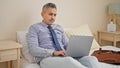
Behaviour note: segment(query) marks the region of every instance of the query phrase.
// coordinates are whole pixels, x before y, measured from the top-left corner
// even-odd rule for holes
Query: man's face
[[[50,8],[45,9],[41,14],[43,18],[43,22],[47,24],[48,25],[54,24],[52,23],[55,21],[56,15],[57,10],[54,8],[48,7]]]

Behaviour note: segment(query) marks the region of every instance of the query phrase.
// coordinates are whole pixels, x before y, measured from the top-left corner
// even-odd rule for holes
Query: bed
[[[17,39],[18,43],[22,44],[23,48],[22,46],[21,53],[21,68],[43,68],[41,67],[37,64],[35,63],[34,58],[29,54],[28,45],[27,47],[26,37],[27,31],[18,31],[17,34]],[[89,36],[93,36],[90,30],[88,25],[87,24],[83,24],[85,25],[82,25],[76,28],[72,29],[65,29],[66,34],[69,39],[70,35],[80,35]],[[62,68],[66,68],[66,66],[70,66],[72,64],[69,62],[73,62],[71,63],[78,66],[77,67],[73,66],[75,67],[68,67],[71,68],[81,68],[83,67],[78,67],[79,63],[73,60],[70,59],[72,58],[68,58],[68,61],[62,61],[65,59],[59,58],[60,59],[54,62],[50,61],[48,62],[51,62],[51,65],[55,66],[53,65],[59,66],[57,68],[62,65],[64,67],[59,67]],[[101,47],[102,49],[106,49],[111,50],[120,51],[120,48],[115,47],[113,46],[100,46],[94,38],[93,41],[91,49],[89,55],[91,55],[94,51],[99,49]],[[114,65],[100,62],[101,68],[120,68],[120,65]],[[45,68],[51,68],[47,62],[44,62],[43,66],[44,65],[49,67],[42,67]]]

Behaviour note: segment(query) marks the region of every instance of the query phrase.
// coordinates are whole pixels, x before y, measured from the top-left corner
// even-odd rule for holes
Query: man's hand
[[[53,52],[53,56],[65,56],[66,55],[66,51],[64,50],[60,50],[62,51],[55,51]]]

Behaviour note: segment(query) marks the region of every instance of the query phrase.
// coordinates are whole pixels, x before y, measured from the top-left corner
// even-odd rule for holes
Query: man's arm
[[[62,51],[55,51],[53,52],[53,56],[65,56],[66,55],[66,51],[64,50],[60,50]]]
[[[52,56],[54,51],[55,50],[47,49],[46,49],[39,47],[38,38],[37,32],[38,30],[34,27],[36,26],[31,26],[27,35],[27,40],[29,48],[29,51],[31,54],[32,55],[35,57],[45,57]]]

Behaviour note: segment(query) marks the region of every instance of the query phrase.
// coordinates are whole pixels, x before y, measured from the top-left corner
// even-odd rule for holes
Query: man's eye
[[[52,13],[48,15],[54,15]]]
[[[48,15],[52,16],[52,15],[56,16],[56,14],[51,13]]]
[[[53,15],[56,16],[56,14]]]

